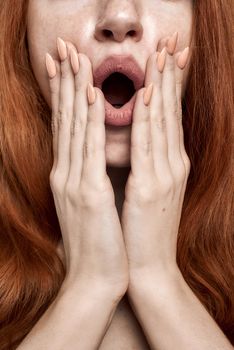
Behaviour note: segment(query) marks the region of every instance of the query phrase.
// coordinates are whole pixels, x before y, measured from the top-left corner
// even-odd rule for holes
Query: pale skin
[[[190,58],[188,57],[185,67],[181,68],[178,60],[182,51],[191,43],[192,1],[176,1],[134,0],[126,2],[116,1],[60,1],[30,0],[28,14],[28,38],[30,57],[34,73],[45,99],[52,108],[54,161],[50,180],[62,233],[64,258],[67,270],[66,278],[57,298],[19,348],[24,349],[54,348],[89,349],[120,349],[122,336],[125,349],[225,349],[233,349],[225,336],[186,283],[176,263],[176,242],[185,190],[190,169],[190,162],[184,147],[181,117],[181,99],[185,91]],[[88,104],[86,96],[88,82],[93,84],[92,70],[110,53],[122,53],[122,51],[133,53],[145,73],[144,87],[138,91],[133,116],[133,125],[117,129],[104,125],[104,97],[100,89],[95,88],[96,98],[94,104]],[[126,291],[132,309],[131,313],[138,321],[140,326],[132,327],[133,334],[111,331],[116,309]],[[69,53],[72,48],[79,54],[79,72],[75,74],[68,54],[65,59],[58,52],[56,42],[58,36],[66,42]],[[57,73],[49,79],[45,64],[46,51],[55,59]],[[154,85],[149,105],[144,105],[144,94],[150,83]],[[157,53],[161,52],[166,44],[166,53],[163,67],[156,63]],[[82,113],[76,112],[77,126],[72,137],[70,133],[74,108]],[[101,32],[106,29],[112,31],[113,37],[105,37]],[[126,312],[127,325],[131,328],[132,317]],[[137,41],[127,33],[135,29]],[[177,41],[170,39],[174,31],[178,32]],[[85,141],[86,153],[79,152]],[[61,121],[55,118],[61,110]]]

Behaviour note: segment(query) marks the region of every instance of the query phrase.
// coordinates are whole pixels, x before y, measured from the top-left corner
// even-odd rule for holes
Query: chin
[[[106,146],[106,165],[109,167],[117,167],[115,168],[129,167],[130,165],[130,150],[129,145],[125,143],[115,144],[107,143]]]

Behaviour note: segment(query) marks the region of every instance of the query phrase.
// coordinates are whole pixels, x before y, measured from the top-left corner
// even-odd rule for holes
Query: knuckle
[[[57,118],[55,114],[53,113],[52,112],[51,123],[52,134],[55,135],[57,126]]]
[[[78,202],[78,200],[79,186],[78,186],[72,182],[67,182],[65,190],[65,195],[68,202],[73,206],[77,206]]]
[[[71,128],[70,130],[71,132],[71,136],[73,136],[79,132],[82,128],[83,127],[82,123],[80,119],[76,118],[76,116],[73,116],[71,124]]]
[[[174,58],[173,60],[171,56],[167,56],[167,64],[166,64],[164,69],[169,71],[173,71],[174,72],[175,67]]]
[[[152,144],[151,140],[146,140],[148,141],[140,141],[136,143],[132,143],[131,146],[132,149],[134,149],[134,151],[137,151],[144,154],[148,154],[152,149]]]
[[[61,64],[61,79],[67,79],[70,75],[70,69],[67,58],[66,60],[62,61]]]
[[[62,194],[64,189],[64,181],[62,175],[56,170],[53,175],[50,175],[50,185],[53,192],[57,194]]]
[[[151,121],[152,119],[152,123],[154,123],[159,129],[164,130],[165,130],[166,126],[166,121],[164,117],[159,115],[158,115],[152,111],[150,117]]]
[[[100,181],[96,183],[98,184],[93,184],[91,185],[86,182],[83,181],[80,186],[79,191],[79,199],[82,206],[88,208],[92,209],[96,209],[102,207],[102,203],[104,208],[108,203],[108,205],[116,203],[115,202],[114,195],[110,189],[110,185],[109,183],[105,181]]]
[[[57,84],[57,81],[53,80],[51,81],[49,86],[51,95],[59,95],[59,84]]]
[[[81,117],[83,116],[80,116],[76,114],[75,113],[73,121],[74,125],[74,127],[75,131],[84,130],[86,126],[86,119],[84,118]]]
[[[186,153],[184,160],[185,167],[186,171],[186,175],[188,176],[190,172],[191,168],[191,162],[187,154]]]
[[[182,172],[177,172],[177,175],[175,179],[175,183],[176,187],[180,187],[182,186],[184,182],[186,177],[185,175],[185,171],[180,171]]]
[[[155,197],[154,192],[150,186],[141,186],[138,190],[138,201],[142,202],[140,203],[148,204],[154,201],[155,201]]]
[[[75,78],[75,91],[76,93],[80,93],[85,94],[86,92],[86,87],[85,87],[83,82],[82,79],[81,73],[80,70],[79,71]]]
[[[129,179],[126,190],[126,196],[128,200],[129,201],[133,201],[138,204],[140,205],[145,204],[149,204],[155,201],[156,197],[156,188],[155,184],[150,181],[147,182],[147,184],[142,181],[143,180],[137,179],[132,176]]]
[[[49,183],[52,190],[54,186],[54,174],[53,169],[50,173],[49,178]]]
[[[173,101],[171,101],[169,105],[168,103],[168,110],[170,110],[172,114],[173,113],[177,118],[178,110],[177,101],[175,100]]]
[[[178,185],[183,184],[186,177],[186,172],[185,165],[183,161],[180,161],[179,163],[178,161],[176,173],[175,179],[176,177],[176,184]]]
[[[86,140],[84,141],[83,150],[83,154],[84,158],[89,158],[95,155],[96,151],[97,151],[95,145],[93,143],[89,142]]]
[[[159,186],[159,190],[161,194],[167,197],[173,197],[174,195],[174,182],[172,177],[167,177],[160,181]]]
[[[71,106],[67,106],[62,102],[61,101],[59,108],[58,117],[57,121],[58,120],[59,125],[63,125],[66,121],[71,120],[71,117],[73,113],[73,108]]]

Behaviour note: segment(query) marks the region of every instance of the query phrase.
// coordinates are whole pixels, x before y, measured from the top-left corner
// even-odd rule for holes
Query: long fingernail
[[[79,61],[78,56],[74,49],[72,48],[71,47],[70,54],[71,59],[71,63],[73,70],[74,74],[76,75],[79,71]]]
[[[166,47],[164,47],[160,54],[159,53],[157,61],[157,65],[159,72],[161,72],[162,74],[165,64],[166,56],[167,52]]]
[[[179,57],[177,61],[177,65],[178,65],[180,69],[184,69],[186,65],[188,59],[189,53],[189,47],[186,47],[182,52]]]
[[[94,104],[94,103],[96,99],[96,93],[93,87],[90,83],[88,83],[87,90],[88,101],[90,105]]]
[[[174,55],[173,54],[175,50],[178,38],[178,32],[175,32],[168,41],[167,44],[167,51],[170,55]]]
[[[146,89],[144,93],[144,99],[143,97],[144,103],[147,107],[148,106],[150,102],[152,96],[153,88],[153,83],[150,83]]]
[[[67,48],[65,43],[59,36],[57,39],[57,44],[59,55],[61,60],[64,61],[66,59],[68,54],[67,53]]]
[[[49,77],[50,78],[52,79],[53,78],[56,76],[56,67],[55,63],[53,59],[49,53],[46,53],[46,66]]]

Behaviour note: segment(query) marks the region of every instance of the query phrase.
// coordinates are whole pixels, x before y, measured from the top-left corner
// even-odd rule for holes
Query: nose
[[[140,41],[143,33],[143,28],[139,18],[139,14],[137,12],[136,7],[133,0],[126,1],[124,0],[107,0],[105,5],[105,10],[102,11],[102,16],[97,23],[95,29],[95,38],[100,41],[104,41],[111,40],[119,42],[122,42],[127,36],[132,38],[136,41]]]

